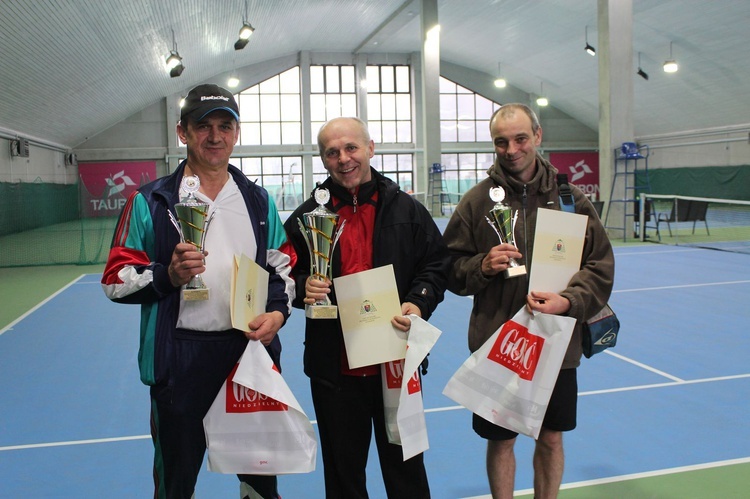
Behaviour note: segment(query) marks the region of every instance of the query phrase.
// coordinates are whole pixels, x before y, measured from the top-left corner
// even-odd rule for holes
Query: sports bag
[[[582,347],[584,356],[588,358],[608,348],[615,347],[620,327],[620,321],[608,303],[599,312],[589,319],[584,322],[582,326]],[[561,209],[575,214],[575,206],[572,192],[568,183],[567,174],[558,174],[557,177]]]

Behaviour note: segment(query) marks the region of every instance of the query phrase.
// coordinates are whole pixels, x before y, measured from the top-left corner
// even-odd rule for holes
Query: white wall
[[[17,183],[35,182],[69,184],[75,183],[77,179],[77,167],[65,165],[65,153],[36,145],[31,141],[29,148],[29,157],[12,156],[10,152],[10,145],[11,139],[0,138],[0,182]]]
[[[708,129],[668,135],[637,137],[640,146],[649,145],[649,169],[663,168],[750,165],[750,124],[742,126],[736,126],[719,129]]]

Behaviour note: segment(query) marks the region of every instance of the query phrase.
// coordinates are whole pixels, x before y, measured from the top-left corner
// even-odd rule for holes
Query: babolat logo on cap
[[[201,96],[201,101],[210,100],[220,100],[229,101],[229,98],[224,96],[218,95],[216,96]]]

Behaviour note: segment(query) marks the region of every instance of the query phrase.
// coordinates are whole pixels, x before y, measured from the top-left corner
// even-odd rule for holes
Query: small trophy
[[[490,197],[496,204],[490,211],[490,217],[485,217],[488,223],[493,229],[497,235],[501,243],[509,243],[517,247],[514,234],[518,213],[517,209],[514,214],[509,205],[501,203],[505,197],[505,192],[502,187],[492,187],[489,192]],[[509,260],[509,266],[504,272],[505,279],[520,276],[526,274],[526,270],[525,265],[521,265],[511,257]]]
[[[209,204],[199,200],[194,196],[200,186],[199,176],[184,176],[181,185],[181,190],[187,194],[179,203],[175,204],[176,217],[169,211],[170,219],[180,235],[181,242],[186,242],[195,246],[201,253],[204,249],[206,231],[213,215],[208,216]],[[183,300],[190,301],[207,300],[209,296],[209,290],[205,285],[200,275],[194,275],[182,291]]]
[[[318,207],[311,212],[303,214],[304,223],[299,218],[297,221],[305,240],[310,256],[310,263],[311,277],[315,279],[324,280],[331,277],[331,260],[336,245],[345,225],[345,221],[338,225],[339,216],[324,207],[330,198],[328,190],[319,187],[314,194]],[[306,317],[313,319],[337,319],[337,305],[331,305],[330,298],[326,297],[311,305],[306,305],[305,311]]]

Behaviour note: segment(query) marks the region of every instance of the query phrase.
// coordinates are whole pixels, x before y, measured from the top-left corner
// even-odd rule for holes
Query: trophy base
[[[305,317],[312,319],[335,319],[338,317],[336,305],[306,305],[305,310]]]
[[[512,278],[524,275],[527,273],[525,265],[520,265],[515,267],[510,267],[505,270],[503,274],[505,278]]]
[[[201,301],[208,300],[209,296],[209,292],[208,288],[187,288],[182,290],[182,296],[185,301]]]

